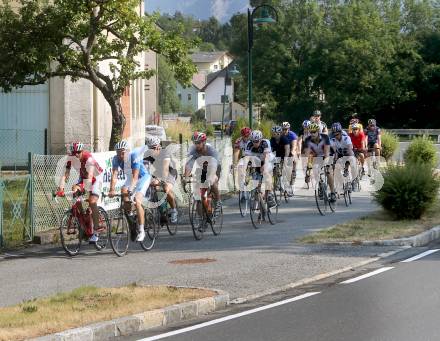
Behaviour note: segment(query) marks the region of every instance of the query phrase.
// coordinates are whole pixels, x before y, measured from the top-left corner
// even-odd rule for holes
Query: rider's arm
[[[135,187],[139,178],[139,176],[140,170],[138,169],[132,169],[132,179],[130,191],[132,191]]]
[[[64,190],[65,184],[66,179],[68,179],[70,174],[70,167],[68,168],[66,167],[64,175],[61,178],[59,183],[58,190]]]
[[[240,148],[238,148],[234,147],[233,156],[233,165],[235,166],[237,165],[240,154]]]
[[[377,141],[379,148],[381,148],[381,132],[379,128],[378,132]]]
[[[111,179],[109,192],[114,192],[116,183],[117,181],[118,169],[112,168],[112,174]]]

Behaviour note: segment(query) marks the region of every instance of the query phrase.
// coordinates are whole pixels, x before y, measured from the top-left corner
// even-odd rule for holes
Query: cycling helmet
[[[115,145],[114,149],[117,150],[127,150],[128,148],[128,143],[124,140],[123,140],[119,142],[115,144]]]
[[[272,129],[272,133],[281,133],[282,131],[282,130],[281,126],[276,125],[278,126],[273,126]]]
[[[290,123],[288,122],[283,122],[282,124],[282,128],[285,129],[289,129],[290,127]]]
[[[251,140],[255,142],[261,141],[263,138],[263,136],[262,132],[258,130],[254,130],[253,132],[252,130],[251,136]]]
[[[320,116],[323,114],[319,111],[321,110],[315,110],[312,115],[313,116]]]
[[[251,134],[252,130],[248,127],[243,127],[245,128],[242,128],[240,132],[242,137],[247,137]]]
[[[359,130],[361,129],[361,125],[358,123],[354,123],[351,125],[351,129],[354,130]]]
[[[374,119],[369,119],[368,121],[368,125],[371,125],[376,126],[376,120]]]
[[[342,132],[342,127],[341,123],[337,122],[336,122],[334,123],[333,123],[332,127],[332,131],[335,132]]]
[[[319,133],[320,127],[319,125],[315,123],[311,123],[309,126],[309,131],[312,132],[316,132],[318,131]]]
[[[72,142],[69,146],[69,150],[72,155],[76,153],[77,153],[81,152],[84,148],[84,147],[83,143],[79,142]]]
[[[149,136],[147,137],[146,138],[146,144],[148,147],[149,148],[154,148],[156,146],[160,146],[160,139],[158,137],[154,136]]]
[[[199,142],[203,142],[207,140],[207,137],[205,133],[201,132],[195,131],[191,138],[193,142],[197,143]]]
[[[311,121],[309,120],[304,120],[302,124],[303,128],[307,129],[310,125],[311,123]]]

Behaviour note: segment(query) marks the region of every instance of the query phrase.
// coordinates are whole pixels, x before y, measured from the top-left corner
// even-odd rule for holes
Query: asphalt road
[[[222,234],[216,237],[208,232],[202,241],[195,241],[190,230],[179,230],[175,237],[168,236],[166,231],[162,231],[159,239],[153,251],[145,252],[137,248],[130,250],[129,254],[122,258],[116,257],[110,249],[99,253],[88,245],[78,257],[68,258],[60,246],[52,247],[35,248],[0,255],[0,272],[1,276],[0,297],[0,307],[19,303],[25,300],[70,290],[85,285],[92,285],[100,287],[111,287],[125,285],[135,282],[213,288],[225,290],[230,293],[232,299],[241,298],[260,293],[268,289],[275,289],[300,280],[346,267],[368,260],[379,254],[396,248],[348,246],[307,246],[296,243],[295,239],[307,233],[341,222],[358,217],[377,208],[367,193],[358,193],[354,194],[354,204],[348,208],[340,204],[336,213],[323,217],[318,214],[311,191],[299,191],[297,196],[288,204],[282,205],[279,212],[279,223],[275,226],[266,226],[256,231],[252,226],[249,217],[241,218],[238,212],[237,198],[226,201],[224,225]],[[210,263],[179,265],[170,262],[177,260],[186,260],[195,258],[209,258],[215,261]]]
[[[421,247],[418,251],[413,249],[401,254],[389,263],[377,263],[367,268],[332,279],[332,283],[324,282],[279,296],[266,298],[255,307],[233,307],[228,311],[208,320],[176,327],[171,329],[142,334],[128,338],[120,338],[117,340],[140,340],[145,341],[162,339],[169,341],[212,341],[229,340],[252,341],[333,340],[394,340],[399,341],[440,340],[440,272],[439,268],[440,252],[435,252],[422,258],[405,263],[401,261],[427,250]],[[440,243],[429,248],[439,251]],[[167,337],[167,333],[176,334]]]

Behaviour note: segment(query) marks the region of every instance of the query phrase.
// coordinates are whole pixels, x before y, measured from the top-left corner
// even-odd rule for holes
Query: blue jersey
[[[129,155],[130,165],[130,169],[133,170],[138,169],[139,171],[139,178],[141,178],[147,174],[148,174],[148,172],[143,162],[143,158],[145,149],[145,146],[141,147],[139,147],[134,149]],[[118,167],[126,172],[128,170],[125,170],[124,165],[124,160],[120,160],[116,155],[112,160],[112,169],[117,171]]]
[[[291,142],[298,139],[297,135],[293,131],[289,131],[287,135],[284,135],[287,139],[289,143],[290,145],[291,143]]]

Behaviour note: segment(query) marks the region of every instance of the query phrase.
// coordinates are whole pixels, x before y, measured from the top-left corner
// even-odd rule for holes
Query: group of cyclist
[[[358,158],[364,173],[364,161],[370,152],[379,157],[381,146],[380,131],[374,119],[369,119],[365,130],[356,114],[352,115],[347,132],[339,122],[333,123],[330,131],[321,119],[321,111],[315,110],[309,120],[304,121],[298,135],[292,129],[288,121],[272,127],[272,135],[270,139],[263,138],[263,132],[245,127],[240,130],[241,135],[233,144],[233,169],[239,169],[241,157],[256,157],[261,162],[255,166],[256,171],[261,177],[270,180],[266,192],[266,197],[269,208],[277,205],[271,186],[274,159],[289,163],[291,171],[289,182],[294,183],[296,176],[296,160],[301,156],[308,158],[307,167],[311,167],[314,158],[328,159],[333,155],[335,161],[340,157],[351,156]],[[149,186],[162,184],[168,202],[171,208],[170,222],[176,223],[178,218],[177,206],[173,190],[178,174],[170,153],[161,149],[160,139],[156,137],[147,137],[145,145],[130,151],[128,141],[120,141],[115,146],[116,153],[112,161],[112,174],[108,196],[113,198],[116,194],[115,190],[119,171],[123,172],[126,180],[120,189],[125,211],[132,208],[127,204],[134,198],[138,222],[138,230],[137,241],[141,241],[145,238],[144,225],[144,212],[143,203]],[[79,172],[79,179],[71,190],[78,194],[89,194],[88,202],[92,213],[93,226],[98,226],[99,215],[97,203],[102,190],[103,170],[90,152],[85,150],[83,143],[75,142],[69,146],[69,158],[57,189],[57,195],[63,195],[65,183],[73,166]],[[214,215],[221,207],[221,199],[218,184],[221,172],[219,155],[213,146],[209,144],[205,133],[195,131],[192,136],[193,145],[189,149],[187,161],[184,168],[184,177],[191,176],[195,162],[200,164],[202,184],[207,180],[212,189],[214,204]],[[330,171],[328,175],[331,194],[330,200],[336,200],[334,181]],[[98,239],[97,233],[89,238],[89,243],[96,243]],[[251,164],[246,163],[244,169]],[[306,182],[310,180],[306,177]]]

